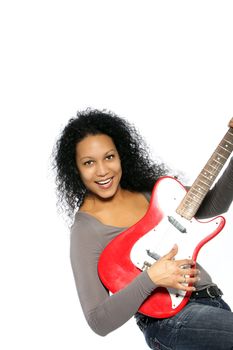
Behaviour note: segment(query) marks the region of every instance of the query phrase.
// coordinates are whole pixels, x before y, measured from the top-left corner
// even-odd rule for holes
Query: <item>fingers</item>
[[[192,285],[201,280],[199,276],[200,272],[198,269],[194,269],[188,268],[190,269],[180,269],[179,271],[179,275],[178,279],[179,283],[183,284],[184,287],[184,285],[188,286]]]
[[[196,289],[193,285],[200,280],[200,277],[198,276],[200,272],[200,271],[196,269],[190,269],[192,275],[191,277],[188,275],[180,275],[179,280],[178,278],[179,282],[177,284],[177,288],[184,291],[191,292],[195,291]]]
[[[188,292],[192,292],[196,290],[196,288],[190,285],[185,285],[181,283],[178,283],[176,289]]]
[[[168,288],[169,287],[174,288],[180,290],[191,292],[195,290],[195,287],[193,286],[199,279],[198,275],[201,274],[199,270],[195,268],[195,262],[191,259],[187,259],[175,260],[175,257],[178,252],[178,246],[175,244],[171,250],[157,261],[147,270],[149,275],[149,276],[156,285],[159,286]]]
[[[179,283],[186,284],[193,284],[199,281],[201,279],[197,276],[198,277],[192,277],[185,275],[186,276],[181,276],[179,279]]]
[[[174,258],[178,251],[178,247],[176,243],[171,250],[170,249],[169,253],[165,254],[162,258],[162,259],[166,259],[170,260]]]
[[[171,250],[160,259],[166,259],[171,260],[176,256],[178,252],[178,247],[176,243]],[[195,264],[195,262],[191,259],[184,259],[180,260],[177,260],[176,262],[178,266],[187,266],[185,265],[191,266]]]
[[[198,269],[192,268],[179,268],[178,273],[183,276],[188,275],[196,276],[200,274],[200,271]]]
[[[188,266],[186,265],[191,266],[195,264],[195,262],[191,259],[181,259],[183,260],[178,260],[176,261],[178,266]]]
[[[178,282],[176,287],[174,288],[178,288],[176,289],[188,292],[192,292],[196,290],[196,288],[192,285],[196,282],[196,278],[186,278],[186,282],[183,282],[184,281],[184,277],[182,282],[179,282]]]
[[[233,128],[233,118],[231,118],[231,120],[229,122],[228,126],[232,128]]]

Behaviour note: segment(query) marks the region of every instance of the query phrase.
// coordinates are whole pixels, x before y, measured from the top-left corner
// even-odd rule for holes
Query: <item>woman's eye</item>
[[[83,164],[86,166],[89,166],[93,164],[93,161],[91,160],[87,161]]]
[[[110,160],[114,158],[114,155],[112,153],[110,156],[109,154],[106,158],[106,159]]]

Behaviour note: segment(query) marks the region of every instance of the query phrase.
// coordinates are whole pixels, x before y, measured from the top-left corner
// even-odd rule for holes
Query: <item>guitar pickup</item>
[[[155,260],[157,261],[158,260],[162,257],[158,254],[149,250],[146,250],[148,256],[149,256]]]
[[[187,233],[187,229],[182,225],[172,216],[168,216],[168,221],[178,230],[182,233]]]

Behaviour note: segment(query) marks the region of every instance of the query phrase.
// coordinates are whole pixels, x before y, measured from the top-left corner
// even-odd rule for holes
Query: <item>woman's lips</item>
[[[106,189],[110,188],[113,182],[113,177],[107,179],[106,180],[96,181],[96,184],[102,189]]]

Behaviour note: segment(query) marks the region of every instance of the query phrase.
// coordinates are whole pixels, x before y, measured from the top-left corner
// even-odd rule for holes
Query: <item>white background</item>
[[[233,115],[233,53],[232,48],[233,20],[233,1],[128,0],[62,1],[57,0],[21,1],[8,0],[0,3],[1,63],[1,135],[0,140],[1,162],[1,232],[0,252],[1,286],[0,292],[1,348],[5,350],[13,349],[36,350],[42,349],[71,350],[83,348],[88,349],[147,349],[143,339],[132,320],[118,330],[104,338],[95,335],[86,324],[79,305],[69,261],[69,231],[63,219],[57,215],[53,176],[50,170],[50,156],[55,139],[70,117],[75,115],[76,111],[88,107],[109,109],[133,122],[147,140],[155,155],[160,157],[175,169],[182,170],[191,184],[227,130],[227,123]],[[225,292],[225,298],[233,308],[232,285],[232,222],[233,207],[230,208],[226,229],[200,252],[200,260]]]

